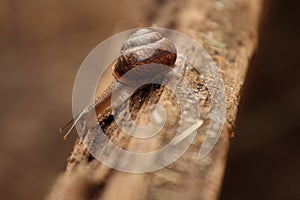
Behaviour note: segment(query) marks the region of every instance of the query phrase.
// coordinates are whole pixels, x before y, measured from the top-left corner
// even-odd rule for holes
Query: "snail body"
[[[122,90],[122,85],[133,85],[138,83],[141,81],[150,81],[156,77],[167,73],[174,67],[177,56],[176,46],[168,39],[158,32],[148,29],[140,29],[129,37],[123,44],[120,51],[121,54],[112,68],[112,74],[120,88],[118,90]],[[85,118],[84,116],[90,112],[96,111],[97,116],[108,110],[116,109],[115,108],[121,105],[111,107],[111,88],[108,88],[107,91],[94,102],[87,106],[76,118],[69,121],[64,127],[59,130],[62,134],[66,128],[68,128],[64,138],[66,139],[72,130],[81,118]],[[126,76],[124,75],[130,71],[130,76]],[[163,66],[169,66],[167,67],[161,67]]]

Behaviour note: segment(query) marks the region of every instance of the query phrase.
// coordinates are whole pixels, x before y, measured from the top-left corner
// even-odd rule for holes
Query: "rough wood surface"
[[[107,200],[114,199],[218,199],[225,167],[230,135],[233,129],[237,111],[241,88],[243,84],[250,58],[254,52],[257,41],[257,28],[262,2],[258,0],[249,1],[245,0],[236,0],[232,1],[224,0],[212,1],[200,0],[189,0],[187,1],[158,1],[146,3],[142,1],[136,4],[131,4],[130,8],[139,18],[140,25],[147,26],[154,24],[161,27],[171,28],[182,32],[192,37],[203,46],[217,63],[224,81],[227,107],[227,119],[221,137],[212,152],[203,159],[198,159],[198,152],[205,134],[203,128],[199,130],[195,141],[184,155],[175,162],[163,169],[151,173],[135,174],[121,172],[108,168],[92,157],[82,144],[76,143],[73,151],[67,162],[66,172],[58,178],[51,191],[46,198],[51,199],[70,199],[74,200],[91,199],[103,199]],[[139,150],[143,152],[158,148],[165,144],[170,130],[176,129],[180,112],[175,99],[168,90],[160,87],[151,86],[145,91],[136,94],[131,101],[135,103],[131,111],[136,121],[144,123],[148,121],[147,112],[151,102],[159,102],[173,110],[166,124],[168,130],[161,131],[159,139],[160,143],[155,142]],[[141,143],[131,138],[125,136],[120,131],[113,120],[107,120],[105,126],[105,130],[113,142],[127,149],[142,147]],[[193,79],[193,72],[184,74],[196,88],[202,80]],[[209,93],[207,97],[203,102],[202,107],[209,101]],[[129,20],[128,16],[123,20]],[[120,20],[120,25],[124,21]]]

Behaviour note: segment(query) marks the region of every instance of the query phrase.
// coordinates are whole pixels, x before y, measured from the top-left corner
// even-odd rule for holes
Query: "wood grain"
[[[141,2],[134,4],[129,0],[127,5],[131,5],[129,13],[134,12],[139,18],[139,22],[141,26],[155,25],[180,31],[190,36],[203,46],[217,63],[224,82],[225,88],[227,111],[226,123],[218,143],[210,154],[203,159],[199,159],[198,153],[205,135],[205,128],[200,128],[194,142],[184,154],[176,161],[163,169],[149,173],[137,174],[125,173],[108,168],[92,157],[82,144],[76,143],[73,151],[67,162],[66,172],[59,177],[46,199],[125,199],[218,199],[224,171],[226,164],[227,153],[229,145],[229,137],[233,130],[237,112],[241,90],[249,63],[257,42],[257,30],[262,1],[258,0],[249,1],[245,0],[229,1],[225,0],[215,1],[196,0],[180,1],[166,1]],[[131,100],[131,114],[135,121],[144,124],[149,122],[148,111],[152,103],[158,102],[164,105],[167,111],[171,111],[172,115],[168,116],[165,129],[160,132],[156,139],[146,144],[130,137],[121,131],[113,120],[104,120],[104,128],[111,141],[128,150],[137,150],[141,152],[147,152],[151,150],[160,148],[172,138],[172,133],[179,125],[180,108],[171,92],[165,88],[152,85],[142,91],[136,93]],[[201,80],[196,79],[194,72],[186,69],[185,78],[190,80],[192,87],[201,87]],[[200,106],[204,113],[209,109],[209,94],[204,87],[198,91],[207,97],[200,102]],[[120,19],[119,30],[133,25],[129,17],[124,14],[124,18]]]

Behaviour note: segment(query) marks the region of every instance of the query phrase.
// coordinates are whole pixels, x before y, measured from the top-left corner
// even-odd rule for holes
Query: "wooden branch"
[[[131,199],[217,199],[219,194],[223,175],[225,167],[230,135],[233,130],[241,91],[249,61],[254,51],[257,40],[257,28],[262,0],[237,0],[233,1],[221,0],[209,1],[205,0],[167,1],[150,2],[130,3],[130,11],[126,10],[125,16],[132,12],[138,14],[141,25],[146,26],[153,24],[159,26],[178,30],[192,37],[204,47],[216,61],[218,65],[225,84],[227,109],[227,120],[220,138],[212,152],[204,159],[199,159],[198,152],[205,135],[204,129],[199,129],[196,139],[184,155],[175,162],[163,169],[149,173],[137,174],[125,173],[108,168],[92,157],[82,144],[76,143],[73,151],[67,162],[66,172],[58,178],[51,191],[47,196],[48,200],[67,199],[77,200],[88,199]],[[176,103],[176,99],[167,89],[151,86],[146,90],[137,93],[131,100],[134,105],[131,111],[135,120],[142,123],[149,122],[147,113],[151,102],[159,102],[172,111],[172,115],[168,116],[167,126],[159,135],[159,142],[154,142],[146,146],[122,133],[114,121],[109,119],[105,121],[105,130],[115,144],[129,150],[134,148],[144,152],[162,147],[171,136],[170,132],[176,129],[179,123],[180,110]],[[192,72],[185,75],[194,87],[201,85],[201,80],[196,80]],[[131,21],[124,17],[125,21],[120,21],[128,27]],[[204,109],[209,97],[199,105]]]

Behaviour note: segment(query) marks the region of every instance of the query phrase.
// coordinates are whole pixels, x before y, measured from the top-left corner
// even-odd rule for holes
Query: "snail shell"
[[[174,67],[177,55],[175,45],[168,39],[164,37],[159,33],[155,31],[148,29],[140,29],[129,37],[123,44],[121,48],[121,55],[116,62],[113,67],[113,76],[119,81],[125,84],[134,84],[142,80],[148,79],[150,80],[154,78],[159,75],[166,73],[166,68],[162,69],[161,65],[165,65],[170,67],[170,69]],[[133,69],[134,69],[131,73],[130,78],[121,78],[123,75]]]

